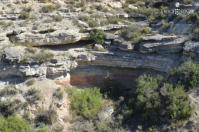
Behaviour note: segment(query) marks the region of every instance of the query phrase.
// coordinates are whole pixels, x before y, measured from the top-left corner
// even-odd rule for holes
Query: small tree
[[[14,116],[11,116],[6,119],[8,120],[5,120],[1,119],[0,124],[0,132],[30,132],[30,128],[28,123],[24,120]]]
[[[77,87],[72,87],[68,89],[68,93],[71,101],[71,107],[74,112],[79,115],[83,117],[91,119],[96,117],[96,114],[101,110],[102,106],[102,95],[99,88],[86,88],[81,90],[76,88]]]
[[[189,118],[193,113],[193,107],[189,104],[191,104],[191,102],[188,96],[184,91],[183,87],[182,86],[178,86],[174,88],[169,91],[167,96],[166,97],[165,103],[166,101],[168,104],[166,108],[167,114],[171,119],[181,120]]]
[[[152,118],[155,114],[157,116],[158,113],[160,108],[161,103],[160,96],[158,90],[158,81],[157,79],[150,76],[140,76],[137,81],[136,95],[137,95],[136,101],[135,105],[138,110],[143,112],[142,116],[144,117],[142,118],[148,119]]]
[[[170,75],[169,76],[169,81],[175,84],[184,85],[186,89],[187,90],[196,86],[199,86],[199,68],[198,64],[196,64],[192,61],[190,60],[184,63],[180,66],[172,71]]]
[[[137,81],[137,85],[135,94],[137,95],[129,100],[129,106],[133,107],[143,118],[147,120],[159,122],[160,118],[164,118],[174,120],[183,120],[187,119],[193,114],[193,110],[194,110],[191,104],[191,102],[187,94],[184,90],[183,86],[178,85],[174,86],[173,85],[168,83],[164,83],[165,80],[164,80],[150,76],[147,76],[143,75],[145,76],[140,76]]]
[[[90,36],[91,40],[92,40],[97,44],[103,44],[104,42],[105,35],[103,30],[95,30],[90,32]]]

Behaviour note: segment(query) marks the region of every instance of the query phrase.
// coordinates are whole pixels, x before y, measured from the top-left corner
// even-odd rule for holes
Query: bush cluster
[[[103,30],[95,30],[90,32],[90,36],[91,40],[95,41],[94,42],[94,43],[99,44],[103,44],[104,42],[105,34]]]
[[[139,112],[143,118],[143,119],[152,121],[157,122],[161,121],[161,119],[162,119],[183,120],[189,118],[193,113],[193,108],[191,105],[190,99],[184,90],[184,87],[180,85],[174,86],[172,84],[166,83],[161,79],[150,76],[142,75],[144,76],[140,76],[137,80],[136,97],[129,100],[129,105],[131,105],[135,110]]]
[[[145,36],[145,35],[150,33],[151,31],[149,27],[144,27],[146,28],[136,26],[134,25],[132,25],[126,28],[121,30],[121,36],[126,39],[129,40],[136,42],[136,43],[140,41],[143,36]]]
[[[139,113],[143,118],[144,119],[158,122],[162,119],[180,120],[184,120],[188,118],[192,115],[194,110],[190,100],[187,93],[184,91],[186,91],[199,85],[199,65],[194,63],[192,62],[194,61],[189,60],[181,65],[177,68],[174,68],[164,80],[161,76],[155,77],[143,75],[141,76],[137,79],[137,84],[135,93],[135,97],[131,97],[129,100],[129,106]]]
[[[21,11],[20,14],[19,18],[22,19],[28,19],[30,16],[29,12],[23,11]]]
[[[71,108],[76,114],[81,116],[87,119],[92,119],[96,117],[96,115],[101,109],[103,105],[102,102],[102,94],[100,93],[100,89],[95,87],[96,88],[86,88],[81,90],[75,87],[69,87],[67,91],[69,95],[69,97],[71,101]]]
[[[11,116],[9,117],[5,120],[4,119],[0,119],[0,132],[30,132],[30,128],[28,123],[24,120],[19,118],[20,117]]]
[[[53,4],[49,4],[44,6],[43,6],[41,10],[43,13],[47,13],[52,12],[55,10],[55,6]]]
[[[187,90],[188,90],[199,85],[199,65],[194,63],[192,60],[188,60],[188,61],[184,63],[180,66],[177,68],[173,69],[173,70],[169,76],[169,81],[176,85],[184,85],[186,89]]]

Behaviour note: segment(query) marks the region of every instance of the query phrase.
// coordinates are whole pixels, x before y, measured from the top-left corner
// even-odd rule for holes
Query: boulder
[[[6,62],[14,63],[14,62],[18,63],[23,59],[26,54],[25,53],[25,47],[23,46],[12,46],[14,47],[9,47],[5,48],[3,53],[2,56],[2,60]]]
[[[96,44],[95,43],[94,50],[99,51],[105,51],[104,47],[100,44]]]
[[[110,2],[109,5],[110,7],[117,8],[122,8],[122,3],[120,2]]]
[[[105,39],[110,40],[114,40],[116,37],[114,34],[110,33],[105,33]]]

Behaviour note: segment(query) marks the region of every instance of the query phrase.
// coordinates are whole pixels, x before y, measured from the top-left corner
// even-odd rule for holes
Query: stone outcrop
[[[133,41],[125,41],[121,38],[118,38],[114,39],[113,43],[116,47],[122,51],[133,51],[134,47]]]
[[[159,35],[160,34],[153,36],[147,36],[143,38],[142,39],[142,43],[141,41],[139,51],[143,53],[162,53],[160,54],[165,53],[175,53],[179,52],[183,50],[183,45],[185,41],[185,38],[183,37],[171,36],[167,36]]]
[[[145,68],[152,69],[163,72],[169,72],[171,69],[172,68],[178,65],[179,65],[180,60],[181,59],[174,55],[147,55],[139,53],[125,53],[121,52],[107,53],[101,53],[93,52],[93,54],[97,57],[90,63],[88,64],[92,65],[103,66],[123,68]],[[177,60],[179,61],[176,61]]]
[[[68,29],[70,30],[60,30],[48,33],[49,32],[47,32],[43,34],[24,33],[20,34],[16,36],[16,39],[18,42],[25,43],[32,46],[36,46],[51,45],[55,45],[68,44],[75,43],[81,40],[88,40],[89,38],[89,34],[82,34],[72,29]]]

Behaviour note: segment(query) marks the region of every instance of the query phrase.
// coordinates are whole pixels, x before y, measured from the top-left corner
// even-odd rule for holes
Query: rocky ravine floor
[[[70,126],[69,101],[66,94],[61,100],[55,98],[53,94],[59,87],[62,91],[65,87],[70,85],[70,71],[82,65],[95,66],[136,69],[151,69],[166,74],[172,69],[191,57],[197,62],[198,50],[199,45],[198,41],[187,40],[189,32],[192,27],[188,24],[181,22],[172,24],[167,36],[160,33],[150,33],[142,37],[139,43],[130,40],[126,40],[119,34],[119,30],[131,25],[139,27],[149,27],[153,31],[161,31],[161,28],[156,28],[160,23],[151,25],[144,14],[136,14],[132,15],[117,9],[122,8],[122,2],[108,1],[95,2],[88,4],[88,8],[83,12],[81,7],[77,7],[71,8],[71,4],[66,0],[56,0],[51,3],[52,7],[46,7],[53,11],[45,11],[44,7],[48,6],[49,3],[41,3],[37,1],[15,0],[0,0],[0,53],[1,57],[0,68],[0,83],[1,89],[12,86],[13,82],[18,82],[13,86],[20,93],[11,97],[10,95],[0,98],[1,101],[9,100],[19,100],[24,103],[33,97],[27,97],[27,91],[32,88],[39,90],[42,98],[35,104],[29,106],[23,110],[19,110],[17,114],[22,115],[28,111],[31,119],[35,117],[39,112],[38,108],[42,108],[44,112],[55,108],[59,116],[57,123],[52,125],[64,124],[64,131],[67,131]],[[91,43],[89,33],[92,29],[103,29],[106,35],[104,45],[97,44],[90,47]],[[110,17],[119,17],[124,19],[123,21],[113,22],[107,24],[101,25],[102,19],[106,19]],[[96,9],[92,9],[92,6],[101,4],[107,8],[108,12],[100,11]],[[90,26],[94,23],[84,22],[82,16],[87,16],[100,26],[95,27]],[[194,117],[190,119],[194,126],[197,126],[198,114],[197,109]],[[198,97],[194,93],[190,93],[190,96],[197,107]],[[27,84],[31,79],[32,77],[35,83],[31,85]],[[131,5],[130,7],[136,10],[137,6]],[[133,17],[136,21],[129,21]],[[26,11],[31,8],[31,11]],[[29,12],[28,14],[22,12]],[[181,129],[186,130],[186,128]]]

